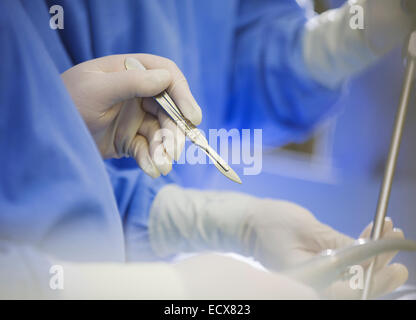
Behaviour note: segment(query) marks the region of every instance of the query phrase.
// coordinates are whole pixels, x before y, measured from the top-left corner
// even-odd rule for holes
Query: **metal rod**
[[[416,31],[411,36],[409,41],[407,65],[404,80],[400,101],[397,113],[389,151],[383,179],[379,195],[378,203],[371,235],[371,240],[377,240],[380,238],[384,225],[393,180],[402,137],[403,130],[415,73],[416,61],[416,56],[414,51],[416,40]],[[369,299],[372,282],[373,270],[377,260],[376,257],[371,263],[366,273],[364,291],[363,289],[362,299],[365,300]]]

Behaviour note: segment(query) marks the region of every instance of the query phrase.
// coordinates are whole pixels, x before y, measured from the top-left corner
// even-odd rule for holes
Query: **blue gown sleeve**
[[[325,88],[309,77],[302,56],[302,42],[303,28],[306,22],[306,11],[293,0],[282,0],[278,1],[268,0],[251,1],[241,0],[239,4],[233,56],[234,60],[231,72],[231,89],[227,107],[229,123],[228,127],[245,128],[263,128],[263,140],[265,144],[275,145],[304,139],[313,127],[332,111],[331,106],[336,102],[341,90],[332,90]]]
[[[15,220],[0,213],[0,221],[6,226],[13,222],[21,228],[32,228],[39,236],[43,244],[56,246],[51,236],[69,237],[67,232],[72,231],[79,241],[90,241],[80,246],[86,251],[90,246],[95,253],[86,255],[93,259],[117,246],[120,250],[115,257],[128,260],[156,260],[148,240],[148,216],[152,202],[159,189],[171,178],[161,178],[154,180],[146,176],[135,164],[123,169],[113,164],[121,161],[114,160],[103,162],[86,127],[73,104],[60,79],[59,74],[71,67],[75,63],[92,58],[92,46],[94,40],[89,32],[90,28],[88,5],[87,1],[60,1],[26,0],[12,3],[7,0],[4,5],[10,10],[16,10],[14,16],[22,16],[27,23],[21,27],[33,29],[17,37],[17,41],[21,40],[23,48],[16,48],[17,52],[2,50],[3,59],[12,61],[21,57],[27,65],[19,71],[15,63],[10,63],[4,74],[4,79],[0,76],[0,84],[8,80],[9,94],[20,98],[14,100],[17,106],[22,109],[18,114],[12,112],[12,99],[3,100],[0,93],[0,99],[8,108],[10,118],[1,129],[13,132],[23,149],[24,131],[18,124],[19,118],[27,118],[31,123],[37,121],[42,130],[38,134],[50,144],[49,151],[44,151],[37,141],[37,135],[29,132],[32,148],[26,148],[26,157],[15,159],[7,158],[6,168],[13,162],[20,165],[19,170],[10,171],[14,176],[24,171],[34,157],[38,158],[45,154],[44,167],[36,166],[38,173],[37,179],[42,180],[44,185],[25,188],[19,183],[23,199],[25,192],[32,194],[43,189],[47,192],[55,187],[54,192],[49,191],[50,199],[40,198],[32,200],[41,215],[36,226],[31,219],[23,219],[23,213],[30,214],[26,208],[22,208],[21,217],[15,213]],[[62,5],[65,11],[65,28],[61,30],[51,30],[47,22],[51,19],[47,8],[54,4]],[[19,85],[15,82],[19,78],[10,76],[15,68],[23,78]],[[28,81],[30,90],[26,95],[18,93]],[[61,152],[68,153],[69,160],[59,158],[54,154]],[[105,250],[92,246],[90,238],[103,245]],[[36,119],[33,109],[44,108],[36,114],[43,117]],[[12,149],[11,145],[3,144],[0,136],[0,147]],[[17,156],[19,143],[10,151]],[[13,239],[22,241],[21,236],[16,233]],[[64,224],[71,227],[64,230],[59,227]],[[5,178],[4,185],[12,183]],[[88,215],[81,213],[90,210]],[[60,93],[54,93],[57,87]],[[50,236],[43,239],[45,233]],[[111,232],[121,231],[116,235]],[[31,38],[24,39],[25,34]],[[27,98],[26,104],[22,101]]]
[[[124,243],[122,227],[111,185],[99,152],[86,126],[71,99],[61,79],[59,71],[51,59],[48,43],[44,41],[48,35],[35,27],[33,20],[44,21],[47,29],[49,19],[48,9],[43,2],[37,1],[39,13],[25,6],[34,3],[27,1],[2,0],[0,4],[0,56],[2,63],[2,69],[0,73],[0,104],[1,108],[0,127],[0,238],[14,244],[28,244],[44,252],[60,259],[74,261],[124,261]],[[51,34],[55,30],[48,29]]]

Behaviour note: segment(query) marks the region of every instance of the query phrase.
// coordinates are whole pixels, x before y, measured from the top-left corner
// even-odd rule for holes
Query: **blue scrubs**
[[[148,241],[147,224],[149,209],[156,193],[167,181],[163,179],[152,180],[134,166],[127,167],[113,162],[103,162],[93,140],[60,79],[60,73],[83,61],[111,54],[143,52],[164,56],[174,60],[184,73],[197,100],[204,110],[202,128],[262,128],[265,144],[276,144],[303,138],[328,112],[339,93],[325,89],[308,77],[301,55],[302,28],[305,22],[305,11],[293,0],[212,0],[208,1],[172,0],[50,0],[1,0],[0,5],[0,50],[2,69],[0,76],[0,102],[2,113],[0,120],[0,263],[2,250],[11,244],[28,245],[62,259],[100,261],[155,260]],[[57,4],[64,8],[64,30],[49,29],[49,7]]]

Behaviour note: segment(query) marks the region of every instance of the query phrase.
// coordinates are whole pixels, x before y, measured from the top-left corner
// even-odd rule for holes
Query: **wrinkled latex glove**
[[[267,199],[261,199],[242,194],[229,192],[212,192],[182,189],[176,186],[170,185],[161,189],[154,201],[150,214],[149,228],[151,244],[156,254],[163,257],[182,252],[195,252],[209,250],[238,253],[247,256],[253,257],[270,270],[283,271],[302,264],[328,249],[336,249],[351,245],[354,240],[347,236],[318,221],[308,210],[290,202]],[[405,267],[396,265],[391,267],[386,267],[386,261],[391,261],[392,255],[388,255],[388,259],[380,259],[378,271],[374,278],[379,279],[378,288],[373,295],[379,295],[399,286],[407,280],[407,271]],[[325,297],[344,298],[350,295],[354,296],[354,292],[333,289],[333,293],[329,291],[324,293]],[[403,237],[401,230],[393,230],[391,221],[386,223],[384,231],[390,236],[397,237]]]
[[[200,123],[202,116],[200,108],[192,96],[185,77],[174,63],[166,58],[145,54],[133,54],[108,56],[84,62],[71,68],[62,74],[63,81],[92,135],[103,157],[108,158],[133,157],[144,172],[153,177],[157,177],[161,174],[165,175],[172,169],[172,159],[178,159],[185,143],[185,138],[183,133],[151,97],[166,90],[187,118],[196,125]],[[147,70],[125,70],[124,63],[126,58],[140,60]]]
[[[351,245],[355,239],[345,235],[320,222],[307,209],[291,203],[265,199],[253,204],[249,209],[250,213],[246,218],[245,230],[241,237],[245,255],[253,256],[267,268],[273,270],[289,269],[299,265],[315,257],[328,249],[338,249]],[[371,297],[375,298],[388,293],[399,287],[406,282],[408,275],[406,267],[400,264],[388,265],[397,252],[383,254],[377,261],[374,277],[375,286],[372,290]],[[335,299],[359,299],[363,290],[351,290],[349,281],[339,281],[322,292],[323,297]],[[404,238],[403,232],[398,229],[393,229],[392,221],[387,218],[383,232],[383,238]],[[368,238],[372,227],[368,226],[359,238]],[[368,267],[369,263],[364,263],[363,268]]]

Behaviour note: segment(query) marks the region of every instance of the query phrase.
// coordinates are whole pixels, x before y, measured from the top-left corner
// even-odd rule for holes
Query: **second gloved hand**
[[[157,177],[161,174],[166,175],[171,169],[173,159],[178,159],[185,143],[185,136],[163,110],[151,97],[166,89],[185,116],[196,125],[200,123],[202,116],[201,110],[192,96],[185,77],[174,63],[168,59],[152,55],[142,54],[133,54],[129,55],[114,55],[84,62],[71,68],[62,74],[62,78],[75,104],[87,125],[101,153],[104,158],[119,158],[125,156],[135,158],[139,166],[148,174],[153,177]],[[124,63],[125,59],[139,59],[148,70],[125,70]]]
[[[162,258],[182,252],[212,251],[233,252],[253,257],[270,270],[283,271],[302,264],[328,249],[337,249],[351,245],[355,240],[318,221],[307,209],[289,202],[266,199],[261,199],[238,193],[226,192],[212,192],[184,189],[170,185],[163,188],[156,197],[151,210],[149,229],[151,243],[155,253]],[[395,253],[387,255],[379,261],[375,276],[379,281],[372,296],[380,295],[397,288],[407,280],[407,269],[401,265],[388,266]],[[335,288],[324,293],[327,298],[356,298],[358,291],[349,290],[346,283],[336,284]],[[390,220],[385,223],[384,237],[403,238],[403,232],[394,229]],[[362,237],[367,237],[370,229],[368,227]]]

